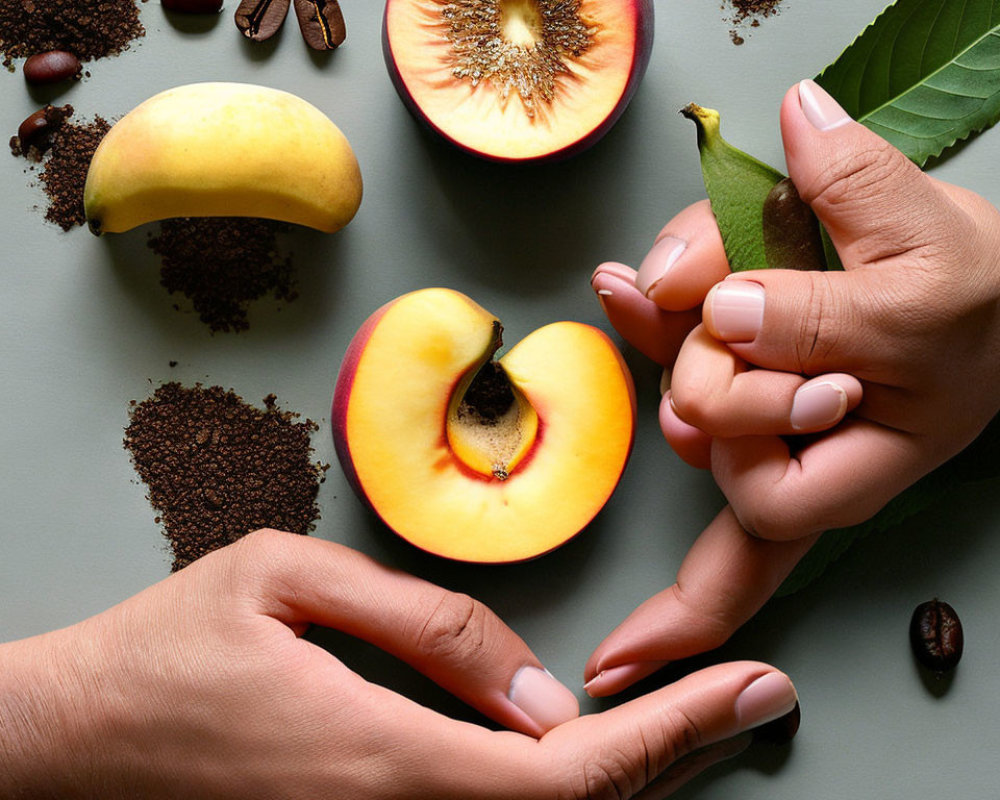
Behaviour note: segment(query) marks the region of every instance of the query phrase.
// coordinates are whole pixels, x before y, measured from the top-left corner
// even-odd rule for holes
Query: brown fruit
[[[24,77],[31,84],[51,84],[60,82],[77,76],[81,70],[81,63],[75,55],[69,52],[60,50],[54,50],[30,56],[25,62],[23,68]]]

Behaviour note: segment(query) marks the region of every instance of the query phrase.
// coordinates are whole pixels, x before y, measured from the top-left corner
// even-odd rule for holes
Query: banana
[[[149,98],[120,119],[102,140],[90,164],[84,190],[84,205],[89,228],[96,234],[126,231],[144,223],[166,218],[201,216],[236,216],[272,218],[332,233],[347,224],[358,210],[362,195],[362,176],[351,145],[337,126],[319,109],[291,93],[246,83],[204,82],[175,87]]]

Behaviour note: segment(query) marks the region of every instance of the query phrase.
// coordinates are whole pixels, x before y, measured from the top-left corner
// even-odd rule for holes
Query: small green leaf
[[[1000,0],[899,0],[889,7],[816,79],[854,118],[876,132],[921,166],[959,141],[1000,121]]]

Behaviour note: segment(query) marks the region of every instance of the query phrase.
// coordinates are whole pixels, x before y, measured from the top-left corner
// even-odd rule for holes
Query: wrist
[[[70,643],[60,631],[0,645],[0,754],[0,798],[66,798],[91,796],[89,782],[94,779],[94,746],[101,738],[96,728],[99,716],[98,705],[86,702],[79,664],[75,658],[67,658]]]

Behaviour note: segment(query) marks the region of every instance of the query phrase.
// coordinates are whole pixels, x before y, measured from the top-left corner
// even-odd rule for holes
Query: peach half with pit
[[[557,548],[580,532],[604,506],[619,482],[631,451],[635,422],[635,391],[629,371],[613,341],[600,329],[575,321],[559,321],[536,329],[498,359],[503,327],[497,318],[463,294],[443,287],[410,292],[384,305],[369,317],[350,342],[335,385],[331,423],[338,457],[352,486],[388,527],[421,550],[455,560],[480,563],[507,563],[530,559]]]
[[[383,54],[392,80],[401,98],[416,119],[451,143],[475,155],[495,161],[553,160],[571,156],[593,145],[608,132],[628,106],[646,70],[652,48],[654,25],[653,0],[387,0],[383,23]]]

